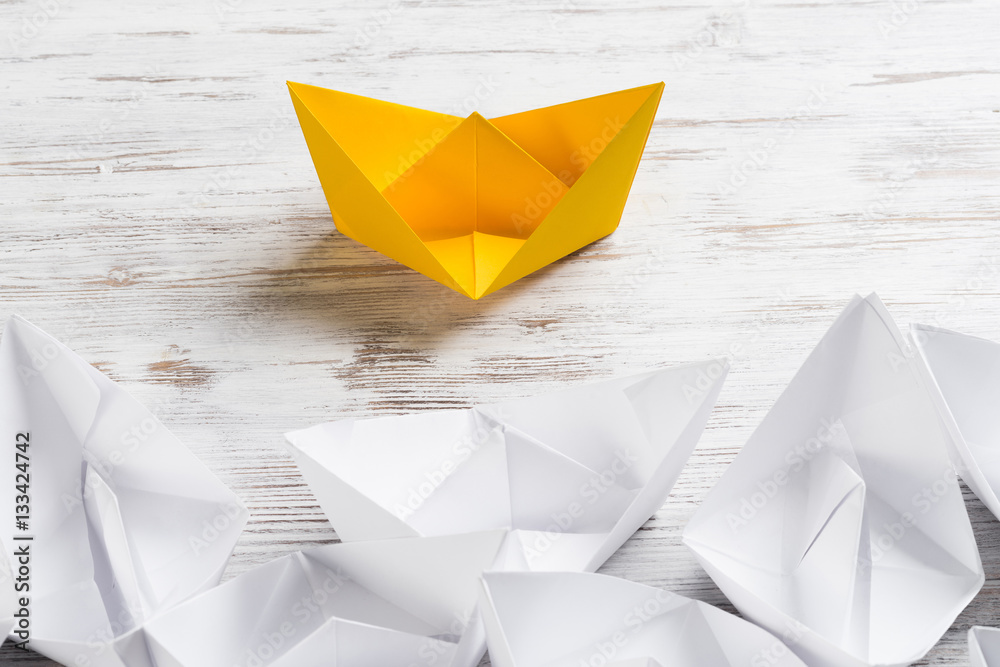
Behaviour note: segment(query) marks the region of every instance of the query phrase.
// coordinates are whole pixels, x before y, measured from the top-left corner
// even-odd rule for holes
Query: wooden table
[[[877,290],[902,326],[915,320],[1000,339],[1000,54],[996,37],[1000,5],[986,0],[623,2],[602,4],[588,0],[466,2],[391,0],[376,3],[233,0],[133,3],[104,0],[11,0],[0,4],[0,230],[0,313],[19,313],[53,333],[149,405],[249,506],[253,515],[226,578],[294,550],[336,538],[283,447],[282,433],[329,419],[455,407],[515,397],[658,366],[732,353],[733,370],[701,443],[664,508],[605,566],[604,571],[732,608],[680,542],[682,526],[852,293]],[[336,233],[284,85],[287,78],[447,112],[498,115],[662,80],[667,89],[618,232],[478,303],[461,296]],[[967,665],[965,632],[971,624],[1000,625],[1000,523],[966,491],[987,574],[984,590],[921,665]],[[52,664],[7,648],[0,651],[3,665]]]

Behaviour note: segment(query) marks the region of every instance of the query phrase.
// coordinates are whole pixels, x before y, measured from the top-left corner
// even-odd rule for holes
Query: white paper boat
[[[43,331],[16,317],[9,320],[0,345],[0,431],[8,445],[0,467],[11,486],[18,472],[30,474],[30,506],[24,529],[16,529],[18,510],[8,501],[0,530],[4,551],[10,554],[30,536],[30,640],[27,647],[66,665],[94,667],[147,667],[151,664],[141,628],[150,617],[216,584],[248,516],[245,507],[223,484],[146,409],[121,388]],[[24,458],[15,458],[15,434],[27,434]]]
[[[874,296],[854,299],[829,330],[686,527],[684,540],[721,589],[746,617],[777,633],[793,622],[805,627],[791,647],[812,667],[910,664],[929,651],[982,586],[985,575],[948,451],[951,439],[912,355],[881,302]]]
[[[496,531],[429,538],[408,538],[336,544],[293,553],[244,574],[177,607],[147,624],[147,633],[157,667],[476,667],[483,655],[482,627],[475,614],[479,576],[496,562],[505,533]]]
[[[705,603],[615,577],[582,573],[496,573],[484,574],[480,601],[493,667],[587,667],[598,665],[609,667],[806,667],[774,634]]]
[[[972,490],[996,516],[1000,518],[1000,419],[997,414],[1000,403],[1000,344],[979,338],[925,325],[912,325],[911,335],[929,371],[930,383],[937,391],[938,407],[953,436],[955,463],[962,477]]]
[[[334,422],[287,434],[293,455],[338,535],[345,541],[421,535],[441,535],[499,528],[512,529],[505,552],[509,559],[505,569],[566,570],[595,570],[661,507],[700,436],[728,369],[725,359],[656,371],[528,399],[467,409],[419,413],[405,416]]]
[[[971,667],[1000,667],[1000,629],[991,627],[975,626],[969,629],[968,640]]]

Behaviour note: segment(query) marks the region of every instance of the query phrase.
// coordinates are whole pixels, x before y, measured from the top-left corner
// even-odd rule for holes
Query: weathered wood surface
[[[679,541],[683,524],[851,294],[877,289],[901,324],[919,320],[1000,339],[1000,52],[995,35],[1000,5],[989,0],[945,1],[767,2],[762,0],[598,3],[589,0],[328,2],[233,0],[133,3],[104,0],[7,0],[0,4],[0,314],[19,312],[66,342],[146,403],[246,501],[254,515],[234,554],[227,578],[287,552],[336,537],[282,446],[282,432],[333,418],[451,407],[520,396],[646,368],[730,353],[734,367],[702,442],[664,508],[607,564],[604,571],[731,607]],[[444,111],[497,115],[661,80],[668,85],[620,229],[610,237],[480,302],[470,301],[336,233],[285,90],[286,78]],[[988,578],[985,589],[921,665],[967,665],[965,632],[971,623],[1000,625],[1000,524],[968,494]],[[0,664],[48,664],[4,648]]]

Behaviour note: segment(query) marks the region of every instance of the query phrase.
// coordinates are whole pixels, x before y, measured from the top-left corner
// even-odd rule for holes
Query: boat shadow
[[[333,230],[300,252],[284,267],[273,271],[255,289],[255,306],[292,318],[334,330],[350,329],[359,334],[437,339],[446,337],[465,323],[470,324],[505,308],[531,288],[535,280],[543,279],[545,271],[537,272],[479,300],[473,300]]]

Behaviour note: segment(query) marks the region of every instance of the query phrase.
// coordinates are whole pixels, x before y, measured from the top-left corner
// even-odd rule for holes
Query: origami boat
[[[350,544],[332,544],[293,553],[251,570],[176,607],[147,624],[148,642],[156,667],[432,667],[476,667],[485,651],[483,627],[475,611],[480,574],[493,565],[504,537],[504,530],[442,537],[366,541]]]
[[[664,88],[660,83],[487,120],[477,112],[463,118],[289,81],[290,95],[338,231],[471,298],[480,298],[616,230]]]
[[[744,616],[775,633],[797,628],[790,646],[810,667],[903,666],[919,660],[941,637],[984,584],[984,571],[949,452],[952,438],[943,423],[916,361],[880,300],[874,294],[866,299],[855,297],[826,334],[686,526],[683,538],[711,577]]]
[[[605,575],[582,573],[531,573],[487,572],[482,576],[480,609],[484,621],[492,667],[573,667],[600,665],[611,667],[806,667],[777,637],[756,626],[708,604],[645,585]]]
[[[911,334],[929,373],[929,383],[937,392],[938,406],[947,427],[951,430],[956,448],[952,455],[963,479],[994,515],[1000,518],[1000,420],[996,415],[996,408],[1000,403],[1000,343],[931,326],[912,325]]]
[[[991,627],[975,626],[969,629],[968,640],[971,667],[995,667],[1000,665],[1000,629]]]
[[[729,368],[726,360],[712,360],[569,389],[553,394],[459,410],[447,410],[322,424],[287,435],[292,454],[339,537],[346,542],[394,537],[443,535],[504,528],[511,531],[505,545],[505,570],[595,570],[660,509],[702,433]]]
[[[15,451],[30,478],[30,517],[16,524],[12,505],[0,533],[5,553],[10,554],[30,544],[30,591],[17,594],[30,599],[30,648],[62,664],[95,667],[151,667],[144,629],[147,620],[217,583],[249,515],[242,502],[146,409],[123,389],[56,340],[18,317],[9,319],[0,344],[0,429],[10,435],[9,480],[15,480]],[[9,607],[0,601],[0,628],[10,616]],[[24,433],[25,448],[13,448],[16,433]],[[10,639],[21,642],[17,625]]]

